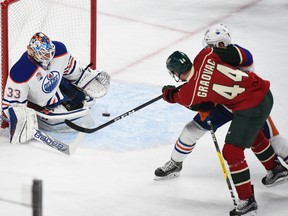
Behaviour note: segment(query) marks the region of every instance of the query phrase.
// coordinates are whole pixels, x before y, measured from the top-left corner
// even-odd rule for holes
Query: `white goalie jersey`
[[[69,80],[76,81],[81,77],[83,71],[81,67],[79,67],[77,62],[69,53],[63,43],[54,41],[53,42],[56,48],[55,56],[54,57],[50,64],[49,69],[46,70],[40,66],[25,52],[11,70],[6,84],[2,107],[3,106],[4,113],[10,105],[19,104],[26,105],[28,101],[29,101],[42,107],[48,106],[59,103],[60,101],[64,99],[63,95],[60,91],[59,86],[63,76]]]
[[[55,46],[55,54],[49,65],[48,69],[43,68],[39,63],[37,63],[26,51],[12,67],[6,82],[5,91],[2,102],[3,111],[7,117],[9,117],[8,110],[9,107],[22,106],[27,106],[28,102],[36,105],[40,107],[56,107],[66,100],[68,99],[60,90],[60,85],[62,78],[65,78],[82,90],[92,98],[98,98],[106,94],[110,85],[110,76],[105,72],[97,70],[91,70],[89,69],[84,71],[80,65],[68,51],[63,43],[56,41],[52,41]],[[64,119],[68,117],[66,115],[61,119],[57,114],[57,121],[61,121],[64,125]],[[83,111],[81,115],[88,114],[87,109],[83,108]],[[44,119],[41,113],[41,116],[37,114],[38,120]],[[105,79],[101,81],[100,80],[104,75]],[[80,113],[80,108],[78,112],[72,112],[75,113]],[[51,127],[55,125],[47,125]],[[69,113],[67,110],[65,114]]]

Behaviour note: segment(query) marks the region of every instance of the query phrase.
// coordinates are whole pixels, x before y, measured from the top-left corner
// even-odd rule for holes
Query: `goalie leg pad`
[[[33,109],[26,107],[11,107],[8,109],[10,124],[10,143],[25,143],[30,140],[33,139],[34,131],[36,129],[38,129],[38,125],[37,120],[36,113]]]
[[[38,119],[39,127],[42,129],[49,131],[55,131],[68,132],[73,131],[70,127],[65,124],[65,119],[71,120],[72,121],[78,124],[85,125],[86,127],[90,127],[94,125],[94,121],[89,108],[83,108],[75,110],[69,111],[68,111],[61,105],[55,109],[55,110],[48,113],[40,112],[37,111],[36,114]]]

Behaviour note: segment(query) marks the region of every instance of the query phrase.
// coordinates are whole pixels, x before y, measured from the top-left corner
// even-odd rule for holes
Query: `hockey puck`
[[[110,113],[102,113],[102,116],[105,117],[110,117]]]

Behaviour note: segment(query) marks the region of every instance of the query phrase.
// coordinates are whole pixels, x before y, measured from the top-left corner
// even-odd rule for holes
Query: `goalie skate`
[[[157,181],[169,179],[174,178],[180,176],[180,173],[182,169],[182,162],[176,162],[171,159],[171,160],[166,163],[165,164],[163,167],[160,167],[155,170],[155,175],[154,180]]]

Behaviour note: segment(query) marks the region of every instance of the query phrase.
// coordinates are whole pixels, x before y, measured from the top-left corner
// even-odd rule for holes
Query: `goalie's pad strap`
[[[10,143],[25,143],[30,140],[33,139],[34,129],[38,129],[38,126],[36,114],[34,110],[27,107],[11,107],[8,109],[10,124]]]

